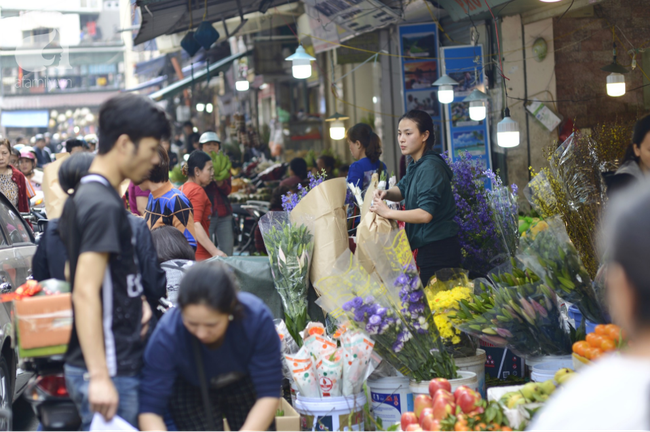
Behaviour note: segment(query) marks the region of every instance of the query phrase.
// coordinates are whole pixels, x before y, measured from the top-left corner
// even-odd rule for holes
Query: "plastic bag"
[[[488,203],[492,211],[492,218],[494,222],[496,230],[503,245],[502,250],[505,250],[508,257],[515,257],[519,241],[519,232],[518,227],[519,223],[518,216],[518,206],[516,192],[511,192],[510,188],[506,186],[496,186],[487,191],[488,197]]]
[[[546,284],[556,292],[559,296],[578,307],[583,315],[589,320],[596,323],[605,323],[605,318],[603,312],[596,298],[591,279],[568,235],[564,224],[559,217],[553,217],[530,228],[522,237],[519,258],[539,275],[544,277]]]
[[[326,357],[322,357],[317,363],[316,368],[319,380],[320,389],[322,397],[334,397],[341,396],[341,391],[342,383],[344,383],[343,374],[344,370],[343,366],[344,364],[342,354],[342,350],[338,349],[330,355]]]
[[[293,376],[293,381],[297,387],[301,395],[305,397],[312,397],[317,398],[321,396],[317,373],[314,364],[310,355],[303,346],[295,355],[285,355],[285,361]]]
[[[309,272],[314,243],[312,233],[305,224],[292,224],[289,219],[289,214],[285,212],[269,212],[260,219],[259,225],[268,254],[275,286],[283,302],[285,313],[285,321],[289,332],[297,343],[301,345],[302,341],[298,334],[305,328],[308,321],[307,306],[307,293],[309,281]]]
[[[345,396],[351,396],[360,393],[363,388],[363,384],[369,374],[368,369],[370,364],[371,356],[373,352],[374,342],[358,331],[347,332],[341,336],[343,360],[343,372],[344,380],[341,393]]]

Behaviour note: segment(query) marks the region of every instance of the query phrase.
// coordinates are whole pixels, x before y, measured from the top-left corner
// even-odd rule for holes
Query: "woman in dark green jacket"
[[[454,219],[456,212],[456,206],[451,186],[452,170],[439,154],[434,153],[432,149],[435,142],[432,119],[425,111],[411,110],[400,119],[398,129],[398,141],[402,154],[411,156],[413,160],[407,168],[406,176],[394,187],[386,191],[376,191],[371,210],[388,219],[406,222],[405,230],[412,249],[417,251],[416,261],[419,268],[422,282],[426,285],[435,272],[443,268],[461,267],[461,250],[457,234],[458,226]],[[392,210],[384,203],[384,199],[392,201],[405,201],[405,211]]]

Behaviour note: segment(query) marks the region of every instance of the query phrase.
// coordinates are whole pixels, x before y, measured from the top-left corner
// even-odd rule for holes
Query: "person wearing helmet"
[[[29,182],[35,191],[42,191],[41,187],[43,180],[43,172],[39,170],[36,170],[36,157],[34,153],[30,151],[26,148],[22,148],[24,149],[20,152],[18,167],[25,177]]]
[[[224,180],[218,181],[213,180],[204,189],[212,205],[212,213],[209,230],[210,238],[216,238],[216,244],[220,250],[229,256],[232,256],[234,245],[234,234],[232,226],[232,207],[228,199],[228,195],[232,192],[231,178],[230,176]],[[220,152],[221,141],[216,133],[211,131],[207,131],[202,134],[199,140],[199,149],[208,154]]]

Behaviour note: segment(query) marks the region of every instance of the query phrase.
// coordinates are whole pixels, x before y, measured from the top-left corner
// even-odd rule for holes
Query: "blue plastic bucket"
[[[569,318],[573,319],[575,323],[576,330],[581,324],[583,318],[582,314],[579,309],[575,306],[570,306],[568,310],[568,314]],[[587,334],[594,332],[597,324],[587,320],[585,325]]]

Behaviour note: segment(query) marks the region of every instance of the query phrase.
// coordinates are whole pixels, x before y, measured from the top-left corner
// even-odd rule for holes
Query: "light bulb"
[[[613,73],[607,76],[607,94],[612,97],[619,97],[625,95],[626,91],[626,86],[625,79],[623,75],[619,73]]]
[[[297,79],[304,79],[309,78],[312,74],[312,68],[309,60],[294,60],[292,68],[293,77]]]
[[[212,113],[213,111],[213,105],[210,103],[208,103],[205,108],[207,113]]]
[[[249,90],[250,83],[246,80],[242,80],[236,81],[235,86],[237,91],[241,91],[240,92]]]
[[[340,140],[344,138],[345,136],[345,127],[343,122],[341,121],[333,121],[330,127],[330,138],[334,140]]]
[[[487,112],[485,104],[483,101],[471,101],[469,107],[469,115],[471,120],[476,121],[481,121],[485,119]]]
[[[500,147],[509,148],[518,146],[520,142],[520,136],[518,123],[510,117],[510,113],[508,108],[506,107],[503,120],[497,124],[497,142]]]
[[[454,91],[453,86],[449,85],[440,85],[438,91],[438,99],[440,103],[447,104],[453,102],[454,98]]]
[[[199,112],[203,112],[205,108],[205,104],[201,103],[197,103],[196,106],[196,110]]]

